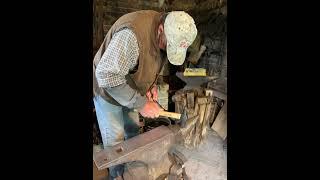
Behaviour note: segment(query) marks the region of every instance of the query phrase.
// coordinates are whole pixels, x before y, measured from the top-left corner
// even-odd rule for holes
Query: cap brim
[[[167,45],[167,57],[170,63],[174,65],[182,65],[184,62],[186,57],[187,49],[188,48],[178,47],[174,47]]]

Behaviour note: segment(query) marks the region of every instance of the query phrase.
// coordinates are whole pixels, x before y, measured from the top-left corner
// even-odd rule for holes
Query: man
[[[150,10],[144,10],[127,14],[119,18],[113,25],[107,34],[100,48],[94,57],[93,74],[94,101],[97,118],[104,146],[112,146],[138,134],[139,128],[128,115],[135,108],[143,117],[154,118],[159,116],[161,109],[156,102],[157,96],[156,79],[166,61],[162,56],[161,51],[166,51],[169,62],[174,65],[182,65],[185,59],[187,49],[193,42],[197,34],[196,26],[192,17],[182,11],[176,11],[165,14]],[[109,168],[109,173],[112,178],[121,177],[123,173],[123,165],[120,165]]]

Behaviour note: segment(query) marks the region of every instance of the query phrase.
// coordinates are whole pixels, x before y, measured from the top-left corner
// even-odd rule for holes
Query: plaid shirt
[[[113,35],[113,36],[107,48],[97,66],[96,71],[96,76],[99,87],[103,88],[120,104],[129,108],[134,108],[139,109],[143,107],[147,100],[146,96],[141,96],[136,90],[131,88],[126,82],[125,76],[137,65],[137,61],[139,56],[139,49],[138,45],[137,40],[134,33],[128,28],[124,28]]]
[[[107,88],[111,88],[122,84],[126,82],[125,76],[129,73],[129,70],[132,70],[137,64],[137,60],[139,56],[139,49],[138,45],[137,40],[134,33],[128,28],[124,28],[113,35],[113,36],[108,46],[96,68],[96,75],[97,81],[100,87]]]

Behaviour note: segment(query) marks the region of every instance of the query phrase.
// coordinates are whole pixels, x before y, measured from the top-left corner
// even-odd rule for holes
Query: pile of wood
[[[225,139],[227,130],[226,126],[227,121],[226,117],[226,101],[216,97],[214,91],[208,89],[200,88],[199,89],[185,90],[181,90],[176,92],[172,99],[175,104],[175,112],[180,113],[186,112],[188,118],[186,122],[186,126],[180,130],[181,132],[183,142],[185,146],[191,148],[199,146],[204,139],[209,128],[211,128],[217,132],[221,138]]]

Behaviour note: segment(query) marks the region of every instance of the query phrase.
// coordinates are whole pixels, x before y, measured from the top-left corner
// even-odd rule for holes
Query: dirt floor
[[[107,180],[108,173],[107,170],[108,169],[102,170],[99,171],[96,166],[94,162],[93,163],[93,180]]]
[[[108,173],[107,169],[103,170],[98,170],[93,160],[93,180],[105,180],[109,179],[106,177],[108,177]],[[102,146],[101,144],[99,145],[93,145],[93,151],[97,152],[101,150],[102,150]]]

